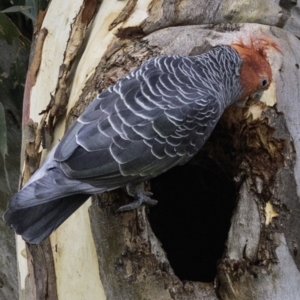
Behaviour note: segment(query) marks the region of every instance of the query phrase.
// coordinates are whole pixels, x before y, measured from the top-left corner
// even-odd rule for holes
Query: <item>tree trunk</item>
[[[20,264],[20,282],[22,299],[218,299],[297,299],[300,281],[298,247],[300,241],[297,234],[300,213],[298,184],[300,180],[298,162],[300,144],[296,134],[300,131],[297,119],[300,109],[297,99],[299,91],[299,41],[292,35],[299,32],[294,18],[295,8],[281,1],[282,7],[270,1],[252,1],[250,5],[239,1],[136,1],[86,0],[64,1],[52,0],[44,19],[39,22],[32,54],[33,58],[28,72],[24,102],[23,185],[39,164],[40,157],[45,158],[48,150],[41,151],[41,141],[44,147],[58,143],[65,130],[93,99],[95,95],[150,57],[165,54],[195,55],[219,44],[230,44],[241,39],[247,42],[253,37],[263,34],[275,40],[280,46],[282,54],[270,51],[268,55],[273,71],[274,82],[259,103],[253,103],[245,108],[229,108],[203,151],[187,167],[187,175],[194,168],[205,176],[213,171],[234,180],[237,205],[232,217],[226,248],[219,260],[214,282],[183,281],[184,277],[178,275],[166,256],[171,257],[152,231],[145,206],[124,214],[115,214],[116,208],[130,200],[123,190],[102,194],[87,202],[47,239],[38,246],[26,246],[28,271]],[[210,190],[219,190],[219,176],[209,182]],[[200,237],[203,232],[210,232],[212,228],[194,227],[193,231]],[[18,256],[26,245],[18,239]],[[205,210],[201,203],[203,195],[200,191],[198,202],[200,210]],[[182,175],[182,182],[187,185],[192,179]],[[181,207],[188,210],[187,200],[181,199]],[[222,208],[216,205],[212,220]],[[173,189],[164,185],[160,188],[168,193]],[[219,167],[208,164],[208,155]],[[198,243],[203,248],[210,247],[200,239]],[[244,24],[240,23],[257,22],[269,25]],[[240,24],[224,24],[230,21]],[[189,198],[187,188],[185,198]]]

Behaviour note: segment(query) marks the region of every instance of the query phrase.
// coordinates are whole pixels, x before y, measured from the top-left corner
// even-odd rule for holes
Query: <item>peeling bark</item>
[[[45,299],[54,300],[58,299],[56,285],[56,279],[52,251],[48,251],[51,246],[48,238],[38,245],[27,245],[27,254],[29,255],[27,259],[35,262],[29,265],[29,271],[32,276],[27,278],[28,289],[26,292],[26,299]]]
[[[94,16],[96,12],[99,7],[98,1],[94,0],[85,0],[71,26],[70,36],[65,49],[64,58],[59,70],[58,80],[55,92],[51,99],[49,104],[46,109],[42,113],[49,113],[47,126],[49,129],[51,137],[53,135],[53,131],[57,121],[66,113],[69,95],[70,86],[70,82],[69,78],[74,61],[80,50],[85,38],[87,28]]]
[[[119,24],[127,20],[135,7],[137,2],[137,0],[129,0],[126,5],[116,19],[110,24],[109,29],[110,30],[111,30]]]
[[[36,82],[36,78],[40,67],[42,57],[43,45],[48,33],[48,31],[46,28],[42,28],[44,29],[40,30],[35,42],[35,54],[33,59],[30,65],[30,67],[28,71],[27,77],[30,82],[31,85],[34,86]]]
[[[225,254],[226,258],[220,263],[218,276],[220,285],[219,290],[222,299],[292,299],[298,297],[300,276],[299,275],[299,258],[297,254],[299,219],[299,197],[297,193],[297,175],[298,171],[295,167],[299,157],[296,150],[298,142],[295,135],[298,124],[289,122],[290,117],[289,105],[292,100],[295,111],[299,110],[293,96],[287,99],[290,90],[284,85],[293,78],[293,74],[283,71],[291,61],[298,60],[294,54],[287,59],[285,55],[281,61],[274,60],[274,68],[276,91],[274,106],[262,106],[260,115],[256,120],[251,117],[243,121],[232,111],[228,111],[226,127],[234,133],[235,146],[241,156],[238,174],[241,186],[238,208],[233,218],[233,223],[228,240],[228,248]],[[286,49],[286,45],[295,42],[292,36],[284,37],[284,32],[272,27],[271,32],[282,40],[281,45],[283,51],[291,51]],[[255,201],[254,210],[243,210],[239,209],[245,199]],[[250,218],[257,222],[247,228],[244,222]],[[246,182],[248,188],[244,188]]]

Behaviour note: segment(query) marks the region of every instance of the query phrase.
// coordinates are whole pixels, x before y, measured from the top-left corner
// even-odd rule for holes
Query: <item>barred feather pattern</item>
[[[110,188],[124,185],[133,180],[142,180],[156,176],[175,165],[184,163],[197,153],[209,136],[225,108],[238,99],[242,92],[242,87],[239,82],[239,71],[241,60],[235,50],[228,46],[219,46],[206,53],[194,57],[172,56],[166,56],[150,59],[140,67],[102,93],[94,100],[59,144],[54,157],[59,162],[62,169],[69,178],[83,179],[95,186]]]
[[[140,182],[158,175],[176,165],[185,163],[195,155],[207,140],[221,115],[226,107],[239,99],[243,91],[239,78],[239,72],[242,62],[237,52],[229,46],[218,46],[203,54],[191,57],[177,56],[164,56],[151,59],[96,97],[52,151],[44,164],[32,177],[23,189],[12,198],[3,219],[9,224],[30,243],[39,243],[67,218],[92,194],[114,189],[131,183]]]

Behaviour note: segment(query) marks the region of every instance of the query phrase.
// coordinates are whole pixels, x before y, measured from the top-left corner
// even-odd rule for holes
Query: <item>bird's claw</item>
[[[153,206],[157,204],[158,202],[159,201],[149,198],[154,194],[148,191],[142,191],[140,190],[135,193],[135,200],[132,202],[126,205],[120,207],[116,212],[122,212],[136,209],[142,205],[143,204],[147,204],[151,206]]]

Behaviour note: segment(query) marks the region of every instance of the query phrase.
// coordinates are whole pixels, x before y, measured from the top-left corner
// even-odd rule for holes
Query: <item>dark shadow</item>
[[[171,265],[176,275],[182,280],[209,282],[215,279],[217,261],[221,258],[224,251],[231,218],[236,203],[236,191],[232,176],[225,172],[215,161],[202,151],[191,161],[186,165],[177,167],[151,181],[151,189],[154,194],[153,198],[159,201],[157,205],[150,209],[149,218],[153,231],[161,242]]]

